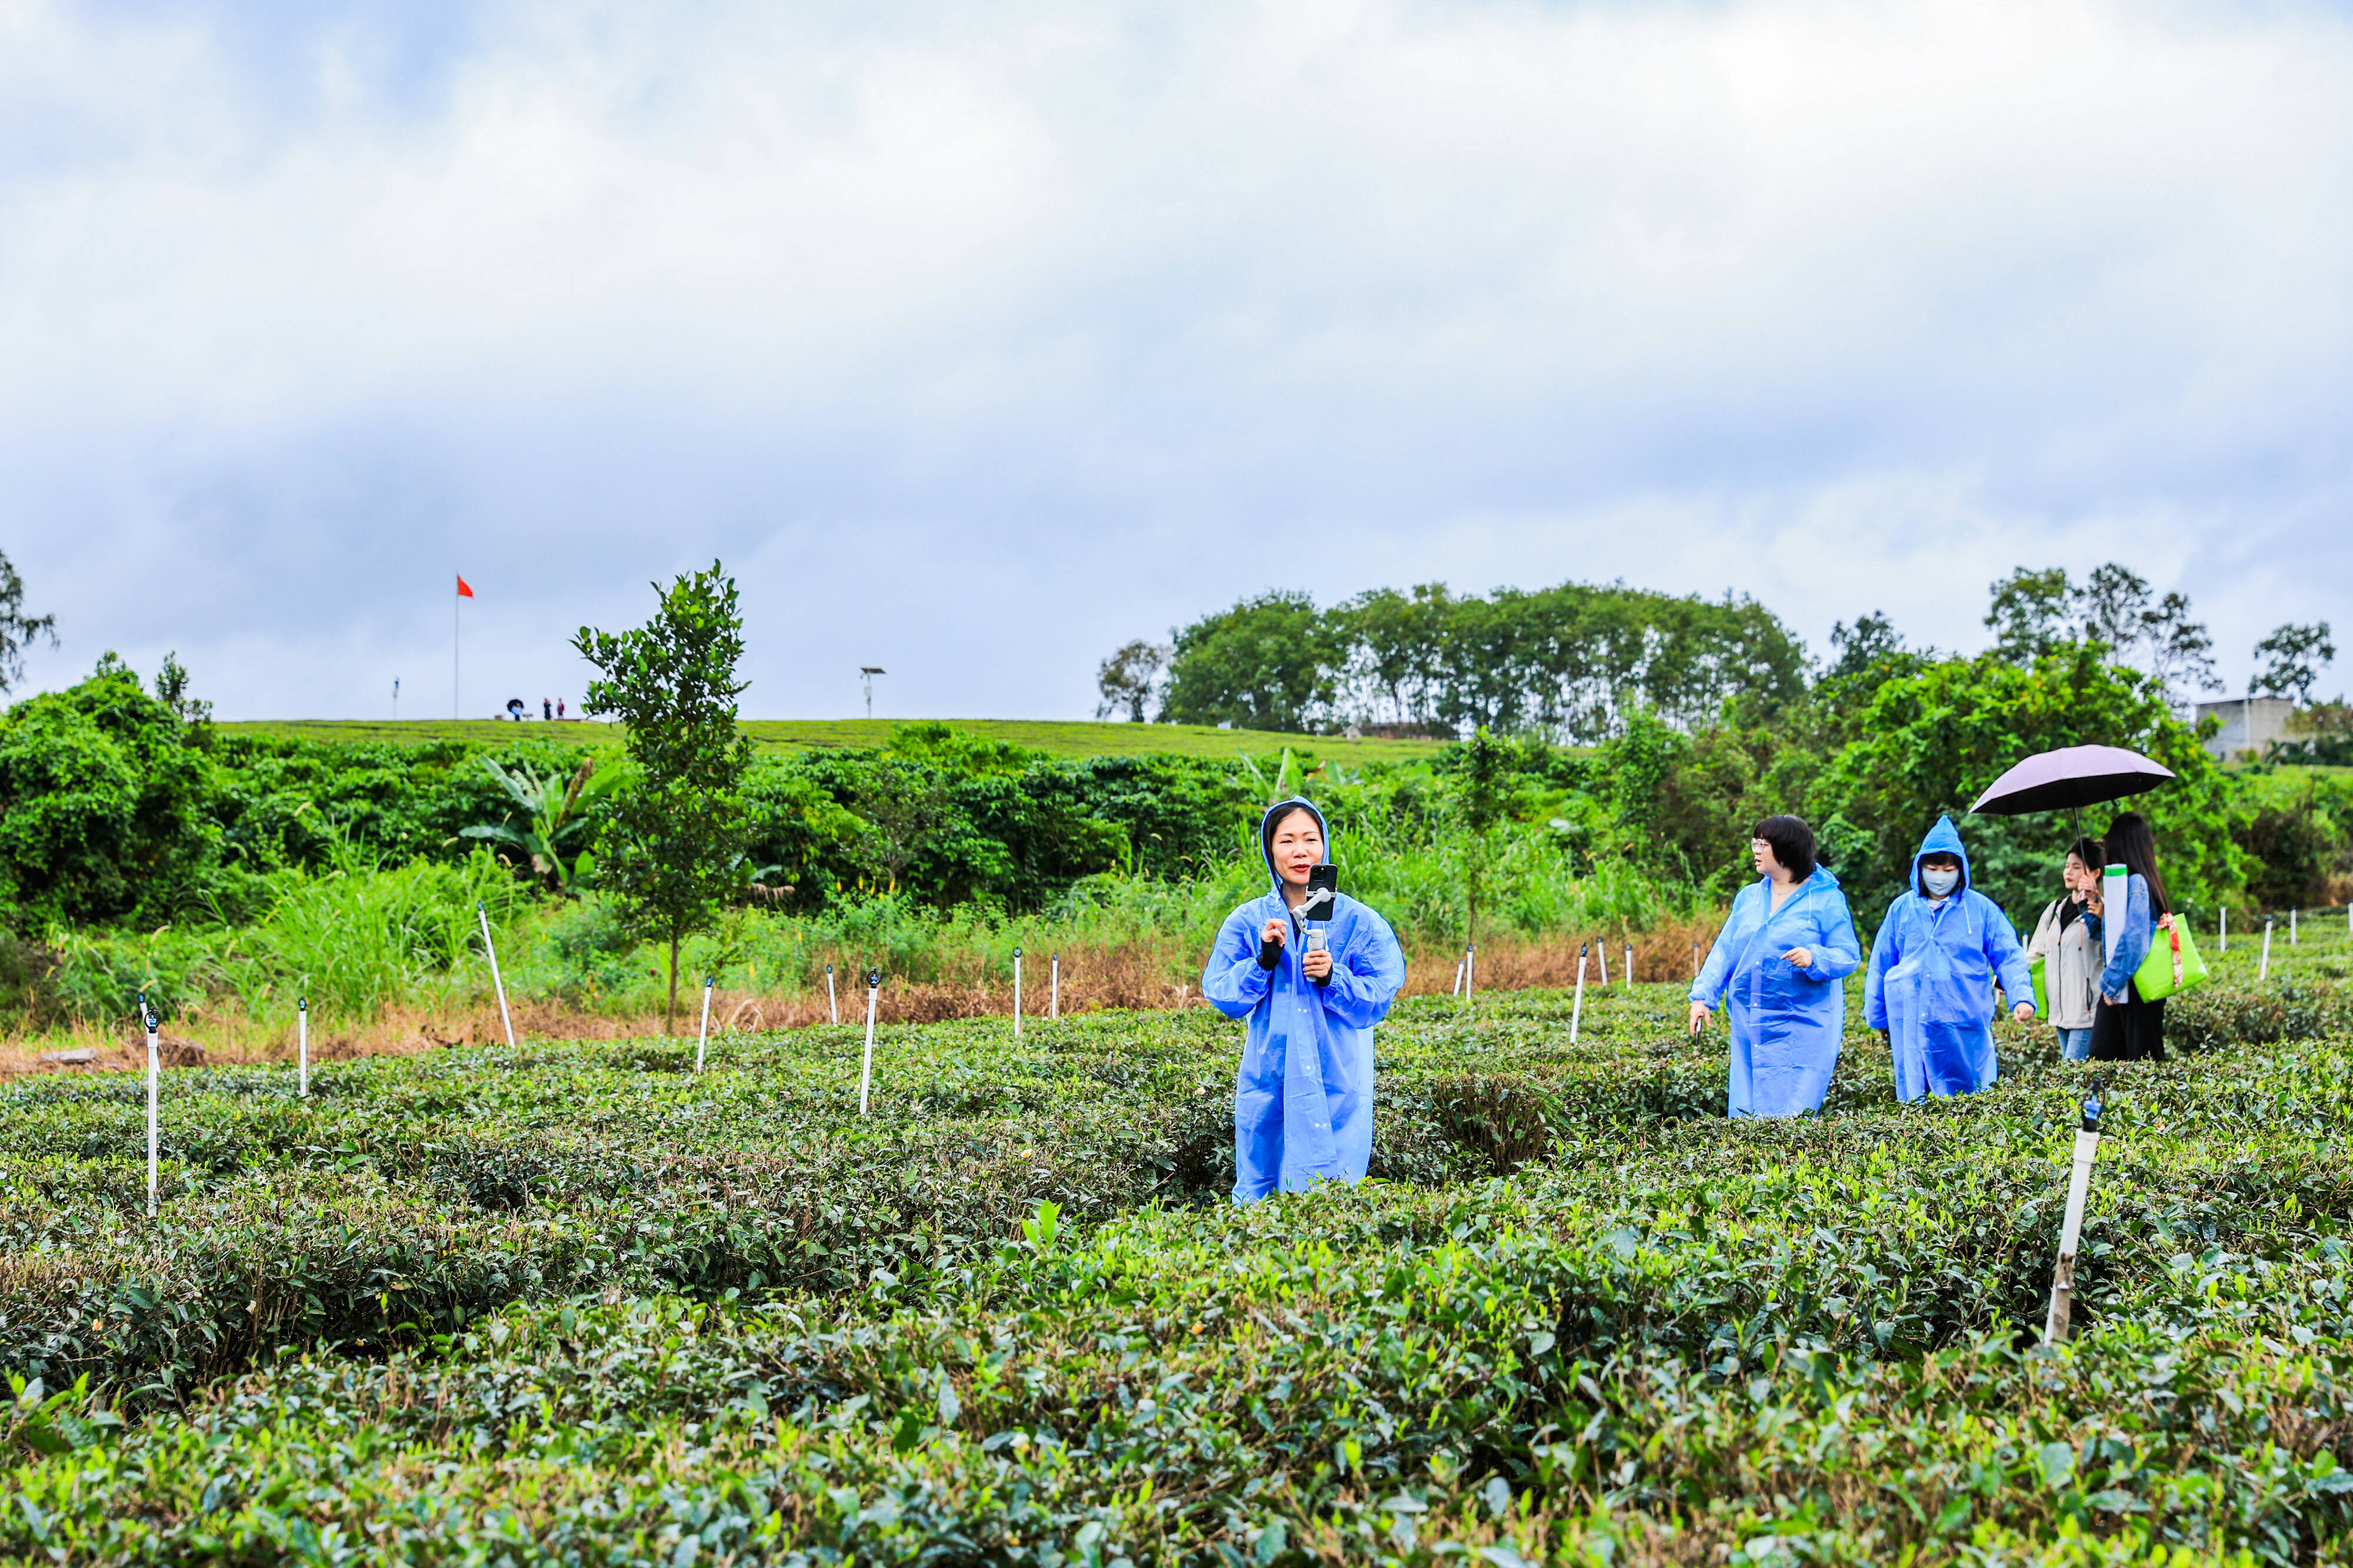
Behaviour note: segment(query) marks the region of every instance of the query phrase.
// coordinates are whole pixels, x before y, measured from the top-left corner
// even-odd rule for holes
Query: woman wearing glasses
[[[1696,1036],[1717,998],[1727,999],[1731,1030],[1728,1111],[1731,1117],[1788,1117],[1819,1110],[1838,1057],[1843,1024],[1842,978],[1859,967],[1862,952],[1850,911],[1834,875],[1816,861],[1815,837],[1805,821],[1778,815],[1757,825],[1750,847],[1759,879],[1741,890],[1690,995],[1690,1029]]]

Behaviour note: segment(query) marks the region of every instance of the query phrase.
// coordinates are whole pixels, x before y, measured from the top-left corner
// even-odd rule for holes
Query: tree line
[[[1488,595],[1456,595],[1442,584],[1370,591],[1321,611],[1305,592],[1270,590],[1174,630],[1167,643],[1131,640],[1098,667],[1099,717],[1310,733],[1360,729],[1464,739],[1481,729],[1569,744],[1596,744],[1623,733],[1638,711],[1688,731],[1715,723],[1732,704],[1767,713],[1800,697],[1815,679],[1867,665],[1903,641],[1891,618],[1876,611],[1834,627],[1830,670],[1818,672],[1802,642],[1763,605],[1734,594],[1716,601],[1626,587],[1570,583],[1533,592],[1504,587]],[[2130,568],[2110,562],[2076,583],[2063,568],[2019,568],[1991,584],[1984,624],[1995,636],[1989,657],[2021,666],[2076,644],[2096,647],[2110,664],[2152,677],[2175,706],[2217,686],[2211,636],[2181,592],[2160,594]],[[2256,646],[2250,690],[2310,703],[2316,675],[2336,656],[2328,623],[2283,625]],[[2325,704],[2316,721],[2337,730],[2336,707]]]
[[[1303,592],[1269,591],[1175,631],[1167,645],[1130,642],[1100,667],[1101,715],[1306,733],[1359,728],[1451,736],[1478,731],[1541,734],[1563,743],[1592,743],[1622,731],[1631,712],[1646,710],[1686,728],[1706,722],[1735,695],[1777,704],[1804,690],[1807,662],[1802,644],[1765,607],[1741,595],[1714,601],[1628,587],[1570,583],[1542,590],[1457,595],[1441,584],[1371,591],[1321,611]]]

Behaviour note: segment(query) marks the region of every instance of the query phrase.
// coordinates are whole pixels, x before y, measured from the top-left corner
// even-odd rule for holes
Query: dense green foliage
[[[1066,1019],[1016,1044],[996,1021],[882,1032],[872,1118],[858,1119],[856,1031],[719,1040],[701,1078],[688,1045],[534,1046],[327,1065],[303,1101],[282,1068],[172,1075],[162,1220],[142,1214],[139,1092],[128,1079],[38,1079],[0,1092],[0,1363],[27,1381],[8,1424],[0,1552],[79,1561],[691,1561],[702,1552],[859,1562],[1609,1561],[2144,1562],[2159,1544],[2199,1561],[2316,1562],[2353,1545],[2353,1424],[2347,1011],[2325,978],[2256,989],[2234,953],[2221,986],[2176,1008],[2189,1058],[2117,1073],[2077,1289],[2082,1338],[2058,1354],[2036,1349],[2080,1079],[2039,1036],[2001,1028],[2002,1085],[1969,1100],[1899,1108],[1876,1041],[1855,1035],[1820,1121],[1725,1124],[1722,1038],[1683,1038],[1676,987],[1588,994],[1574,1048],[1561,994],[1411,1002],[1383,1028],[1375,1183],[1230,1210],[1232,1026],[1205,1012]],[[2306,976],[2343,967],[2340,943],[2298,950]]]
[[[1350,889],[1372,900],[1415,942],[1459,943],[1477,930],[1525,939],[1708,919],[1751,875],[1745,846],[1759,817],[1787,812],[1811,821],[1866,935],[1874,929],[1927,826],[1942,812],[1961,820],[1978,884],[2025,927],[2055,890],[2059,847],[2114,815],[1968,817],[1967,808],[2003,769],[2040,751],[2096,741],[2145,752],[2179,776],[2136,805],[2154,821],[2173,902],[2209,930],[2218,912],[2337,906],[2353,895],[2353,783],[2325,766],[2217,765],[2169,707],[2167,682],[2205,657],[2187,604],[2111,565],[2077,588],[2060,571],[2021,572],[1995,585],[1993,651],[1968,658],[1908,647],[1883,616],[1836,628],[1834,662],[1807,679],[1801,652],[1759,608],[1577,587],[1480,599],[1374,594],[1323,613],[1301,595],[1263,596],[1180,635],[1175,691],[1212,717],[1269,725],[1327,722],[1371,680],[1389,715],[1475,737],[1363,766],[1231,747],[1224,756],[1053,756],[993,732],[933,722],[888,727],[885,744],[746,753],[729,677],[697,674],[707,752],[730,775],[696,807],[644,769],[604,771],[612,736],[596,725],[490,729],[503,744],[341,745],[216,729],[175,668],[151,696],[112,658],[80,686],[18,704],[0,720],[0,918],[17,940],[0,960],[0,1007],[46,1019],[117,1004],[145,976],[167,994],[289,993],[301,972],[333,967],[280,929],[307,921],[301,880],[335,878],[358,926],[380,931],[375,970],[411,974],[405,998],[451,994],[455,982],[370,914],[374,878],[491,843],[538,892],[592,906],[521,910],[522,940],[548,939],[547,994],[616,1000],[643,968],[627,938],[654,886],[695,891],[679,947],[723,899],[791,924],[764,929],[735,912],[695,967],[806,980],[808,957],[871,903],[891,925],[961,941],[1045,918],[1049,948],[1102,931],[1101,910],[1162,949],[1195,945],[1258,878],[1248,827],[1265,801],[1297,790],[1325,806]],[[645,746],[667,746],[658,709],[693,658],[646,679]],[[1552,743],[1562,733],[1606,736],[1589,752]]]

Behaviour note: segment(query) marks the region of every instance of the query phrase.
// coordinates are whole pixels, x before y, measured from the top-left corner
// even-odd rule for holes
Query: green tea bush
[[[0,1093],[0,1364],[19,1379],[0,1553],[79,1561],[694,1561],[1108,1563],[1971,1562],[2324,1561],[2353,1545],[2348,1220],[2353,1218],[2353,1055],[2340,1037],[2229,1046],[2116,1070],[2077,1283],[2075,1343],[2039,1347],[2083,1069],[2056,1060],[2046,1036],[2001,1027],[2002,1083],[1972,1099],[1900,1107],[1876,1038],[1853,1035],[1821,1118],[1726,1123],[1722,1037],[1684,1037],[1676,987],[1588,994],[1575,1048],[1559,994],[1410,1001],[1381,1029],[1375,1181],[1231,1209],[1232,1026],[1205,1011],[1034,1022],[1018,1045],[998,1019],[880,1031],[872,1117],[857,1116],[858,1030],[717,1039],[698,1079],[689,1041],[494,1048],[324,1065],[305,1101],[276,1068],[172,1074],[163,1215],[144,1216],[143,1091],[128,1078],[25,1081]]]

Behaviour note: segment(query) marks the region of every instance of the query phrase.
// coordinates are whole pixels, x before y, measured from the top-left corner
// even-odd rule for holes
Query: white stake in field
[[[826,971],[830,1022],[837,1026],[839,1021],[838,1001],[836,993],[835,966],[828,963]]]
[[[1588,957],[1586,944],[1580,944],[1579,958],[1573,1004],[1571,1030],[1569,1043],[1573,1046],[1577,1043],[1581,1020],[1581,1008]]]
[[[1060,963],[1058,952],[1051,955],[1050,965],[1050,1017],[1059,1020]]]
[[[478,902],[478,919],[494,983],[506,1039],[511,1050],[515,1043],[509,1009],[486,912],[481,903]]]
[[[2082,1119],[2075,1135],[2073,1158],[2045,1334],[2046,1343],[2060,1343],[2068,1338],[2072,1310],[2072,1289],[2082,1225],[2088,1194],[2088,1187],[2100,1139],[2098,1127],[2101,1111],[2100,1086],[2095,1082],[2083,1105]]]
[[[159,1038],[160,1018],[147,1006],[142,992],[139,1004],[141,1017],[144,1026],[146,1051],[147,1172],[147,1212],[152,1220],[158,1213],[159,1171]]]
[[[298,1089],[300,1097],[308,1098],[307,997],[298,999]]]
[[[1608,946],[1606,940],[1598,944],[1599,978],[1600,986],[1605,990],[1609,982],[1607,968],[1607,953]]]
[[[1472,997],[1475,988],[1475,943],[1466,948],[1464,962],[1464,974],[1463,995],[1466,1001]]]
[[[880,977],[879,970],[872,970],[866,974],[869,991],[863,1062],[861,1069],[860,1112],[861,1119],[869,1114],[870,1093]]]
[[[2267,979],[2269,961],[2272,944],[2273,919],[2266,916],[2263,931],[2263,941],[2259,966],[2259,984]]]
[[[1017,947],[1013,953],[1013,1035],[1016,1039],[1020,1039],[1022,1031],[1022,949]]]
[[[1634,986],[1634,969],[1630,942],[1624,943],[1624,988],[1630,993]]]
[[[705,1052],[715,978],[706,976],[695,1064],[695,1074],[701,1077],[704,1068]]]

